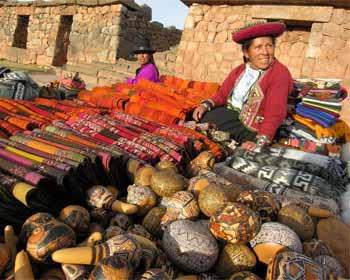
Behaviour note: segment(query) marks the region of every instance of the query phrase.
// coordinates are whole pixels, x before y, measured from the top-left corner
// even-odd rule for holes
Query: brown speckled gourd
[[[70,205],[62,209],[59,215],[59,219],[64,223],[68,225],[74,230],[77,235],[83,235],[87,233],[90,221],[90,215],[87,209],[81,206],[77,205]]]
[[[99,261],[99,263],[95,266],[90,275],[88,279],[91,280],[103,280],[101,279],[110,280],[132,280],[133,271],[133,267],[127,259],[119,257],[114,256],[110,256]]]
[[[278,214],[278,222],[282,223],[286,225],[296,232],[302,241],[311,240],[314,234],[315,230],[315,226],[313,221],[310,215],[308,215],[306,211],[300,207],[292,204],[281,208]]]
[[[179,191],[184,190],[186,187],[185,178],[181,175],[168,171],[158,171],[153,174],[153,175],[151,179],[151,187],[154,192],[159,196],[164,197],[162,196],[168,197],[172,196],[174,194]]]
[[[139,169],[136,173],[134,177],[134,181],[133,183],[140,186],[150,186],[151,184],[151,180],[154,173],[157,172],[157,169],[149,165],[148,165]]]
[[[213,184],[211,183],[201,191],[198,197],[198,203],[201,211],[208,217],[213,216],[218,209],[222,207],[229,202],[234,202],[238,194],[241,189],[234,188],[234,185],[225,185]]]
[[[166,211],[166,208],[162,207],[154,207],[149,211],[143,219],[142,224],[145,228],[147,230],[152,234],[158,237],[162,237],[163,231],[160,224],[162,218]]]
[[[226,279],[227,278],[234,273],[244,270],[252,270],[256,265],[256,257],[253,251],[246,246],[247,245],[242,245],[227,243],[224,247],[220,253],[219,258],[214,268],[214,272],[219,276]]]
[[[171,171],[175,173],[178,173],[178,170],[176,166],[173,162],[165,160],[164,161],[160,161],[156,164],[155,168],[160,171],[163,170],[167,171]]]

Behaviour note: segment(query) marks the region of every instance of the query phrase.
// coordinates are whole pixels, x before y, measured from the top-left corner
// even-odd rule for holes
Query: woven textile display
[[[233,157],[228,161],[228,165],[237,170],[250,175],[278,184],[291,187],[298,190],[311,194],[315,194],[321,196],[330,198],[335,197],[340,194],[328,182],[321,178],[306,172],[296,170],[288,168],[282,168],[270,165],[268,166],[251,161],[245,159],[240,157]]]

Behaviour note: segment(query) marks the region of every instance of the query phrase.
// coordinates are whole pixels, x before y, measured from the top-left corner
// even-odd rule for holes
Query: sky
[[[179,29],[183,29],[183,28],[188,10],[188,7],[179,0],[135,0],[136,3],[140,5],[145,4],[152,8],[152,20],[157,21],[161,23],[166,27],[170,26],[174,26]]]

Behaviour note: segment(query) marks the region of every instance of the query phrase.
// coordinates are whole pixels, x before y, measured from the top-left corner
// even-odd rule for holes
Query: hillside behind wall
[[[119,58],[130,59],[130,54],[143,40],[145,36],[149,38],[153,47],[160,51],[165,51],[179,44],[182,32],[174,27],[166,28],[160,23],[152,22],[152,9],[145,5],[139,6],[132,0],[113,1],[109,0],[69,0],[57,1],[9,2],[0,4],[0,58],[24,64],[52,65],[61,66],[65,64],[73,65],[97,63],[108,64],[115,64]],[[69,40],[67,60],[63,62],[56,58],[61,50],[64,33],[69,30]],[[18,28],[21,24],[28,28]],[[61,29],[64,24],[69,27]]]
[[[240,46],[232,41],[231,37],[232,31],[243,26],[248,22],[255,21],[274,21],[281,20],[287,24],[287,32],[277,39],[276,57],[289,68],[294,78],[303,77],[334,78],[340,78],[347,87],[350,83],[350,1],[315,1],[294,0],[290,1],[238,0],[215,1],[183,0],[190,8],[186,20],[178,52],[175,69],[176,75],[189,79],[221,82],[234,67],[242,63],[242,54]],[[281,5],[295,2],[295,5]],[[332,2],[341,4],[332,6]],[[308,5],[301,5],[308,2]]]

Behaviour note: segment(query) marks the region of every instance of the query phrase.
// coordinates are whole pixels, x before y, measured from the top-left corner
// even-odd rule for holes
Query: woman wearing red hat
[[[156,51],[151,48],[149,42],[146,38],[145,41],[143,45],[142,45],[137,49],[133,51],[133,54],[137,56],[137,58],[140,63],[140,68],[137,69],[135,78],[128,78],[126,82],[129,84],[137,84],[138,80],[142,79],[146,79],[156,83],[159,82],[159,72],[155,64],[154,60],[153,55]]]
[[[193,118],[197,121],[213,123],[217,125],[218,129],[229,132],[232,138],[241,144],[243,148],[251,150],[271,143],[276,131],[281,124],[287,113],[287,99],[293,88],[293,81],[289,70],[274,57],[275,51],[275,38],[281,35],[285,29],[285,24],[274,22],[272,23],[262,23],[243,28],[233,34],[233,40],[242,45],[242,49],[244,57],[244,63],[235,68],[227,77],[214,97],[203,101],[193,112]]]

